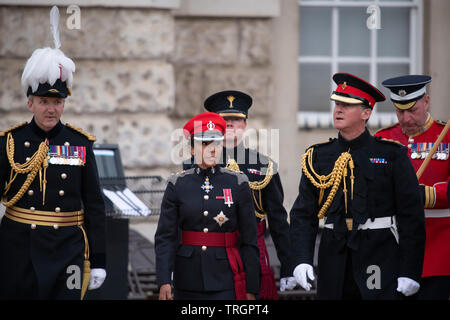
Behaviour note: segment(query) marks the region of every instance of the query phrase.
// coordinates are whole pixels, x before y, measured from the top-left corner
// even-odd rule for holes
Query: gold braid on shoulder
[[[39,171],[41,193],[43,191],[43,204],[45,204],[46,176],[46,170],[48,166],[48,158],[47,154],[50,149],[44,141],[40,144],[38,149],[29,160],[22,164],[14,162],[14,140],[11,133],[8,133],[7,138],[6,149],[7,157],[11,167],[10,179],[6,187],[2,198],[2,202],[5,207],[9,207],[15,205],[23,196],[28,189]],[[6,195],[18,174],[28,174],[28,175],[24,183],[17,193],[8,201],[6,201]],[[42,169],[44,170],[43,179],[42,178]]]
[[[330,206],[334,198],[342,180],[344,187],[343,191],[345,195],[345,210],[347,214],[347,195],[346,178],[348,174],[347,166],[351,171],[351,199],[353,199],[354,176],[353,172],[354,166],[353,160],[349,152],[343,152],[335,162],[332,172],[326,176],[317,174],[312,165],[312,159],[314,148],[309,148],[302,157],[302,170],[305,175],[316,188],[320,189],[318,203],[319,206],[322,202],[325,190],[331,187],[331,189],[325,202],[319,211],[318,218],[322,219]]]
[[[68,123],[65,124],[65,125],[75,131],[85,136],[88,140],[96,142],[96,137],[93,135],[88,133],[82,129]]]
[[[262,202],[261,190],[265,188],[271,180],[273,173],[273,163],[269,160],[267,171],[265,176],[263,180],[261,181],[248,182],[251,190],[252,190],[252,194],[255,206],[256,206],[255,214],[259,219],[264,219],[267,215],[263,207]],[[241,172],[238,163],[233,159],[229,159],[227,163],[226,168],[237,172]],[[258,200],[255,195],[255,191],[259,193]],[[259,213],[258,210],[263,213],[264,214]]]

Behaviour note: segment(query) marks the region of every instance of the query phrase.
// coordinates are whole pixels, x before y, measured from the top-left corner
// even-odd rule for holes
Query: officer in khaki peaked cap
[[[365,126],[376,103],[385,99],[381,92],[363,79],[347,73],[337,73],[333,77],[337,87],[330,97],[336,102],[333,114],[334,127],[339,131],[338,137],[309,147],[302,157],[302,173],[298,196],[290,212],[290,231],[296,265],[294,275],[300,285],[308,291],[312,287],[308,280],[314,280],[313,262],[315,242],[320,219],[324,219],[324,227],[318,252],[317,293],[319,299],[398,299],[415,294],[418,290],[422,268],[425,239],[424,213],[419,191],[419,185],[405,147],[396,142],[373,137]]]
[[[22,77],[22,85],[28,100],[28,108],[33,114],[31,121],[22,123],[0,132],[0,184],[2,188],[2,202],[6,209],[0,225],[0,299],[82,299],[87,289],[95,289],[101,286],[106,276],[105,265],[105,208],[99,185],[98,173],[92,148],[95,137],[69,124],[62,124],[60,118],[64,109],[65,100],[71,93],[75,63],[60,50],[58,30],[59,13],[57,7],[52,7],[50,18],[56,47],[36,49],[26,63]]]

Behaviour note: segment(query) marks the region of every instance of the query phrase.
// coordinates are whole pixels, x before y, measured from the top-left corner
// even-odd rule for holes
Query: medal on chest
[[[207,193],[208,193],[214,188],[212,184],[210,184],[209,179],[207,176],[202,186],[200,187]]]
[[[220,228],[224,223],[228,221],[229,219],[223,212],[222,210],[218,215],[213,218],[219,225]]]
[[[48,154],[49,158],[49,163],[53,165],[64,165],[83,166],[86,161],[86,148],[83,146],[58,145],[49,145],[49,150]]]
[[[223,189],[223,196],[216,196],[216,199],[223,199],[225,204],[226,205],[230,208],[233,203],[231,189]]]

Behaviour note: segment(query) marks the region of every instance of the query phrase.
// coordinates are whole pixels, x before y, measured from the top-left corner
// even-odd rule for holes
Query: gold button
[[[201,247],[202,251],[206,251],[207,249],[207,247],[205,246],[203,246]]]
[[[24,145],[26,148],[30,147],[30,142],[29,141],[25,141],[24,144]]]
[[[31,228],[34,229],[36,228],[36,224],[31,224]]]
[[[62,179],[66,179],[67,178],[67,174],[66,173],[62,173],[61,176]]]
[[[208,211],[204,211],[203,214],[205,217],[208,216],[209,212],[208,214]]]
[[[208,195],[204,195],[204,200],[208,200],[209,198],[209,196]]]
[[[208,228],[204,228],[203,231],[204,233],[208,233]]]
[[[58,224],[54,224],[56,225],[53,225],[53,227],[56,231],[59,227]]]
[[[60,196],[64,196],[65,193],[64,190],[60,190],[59,193]]]
[[[70,143],[66,141],[64,144],[65,146],[69,146],[70,144]]]
[[[56,207],[55,210],[55,212],[60,212],[61,211],[60,207]]]
[[[34,191],[32,190],[28,190],[28,192],[27,192],[29,196],[33,196],[34,195]]]
[[[26,161],[29,161],[31,158],[30,157],[26,157]]]
[[[35,207],[30,207],[30,210],[33,211],[35,210]]]

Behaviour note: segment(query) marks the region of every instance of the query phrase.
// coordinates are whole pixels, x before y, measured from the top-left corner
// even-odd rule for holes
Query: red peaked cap
[[[336,73],[333,77],[334,81],[338,86],[331,96],[331,100],[339,101],[350,104],[363,104],[372,109],[373,109],[376,102],[384,101],[385,97],[378,89],[366,81],[351,74],[345,73]]]
[[[192,135],[197,140],[209,141],[214,140],[223,140],[223,135],[226,129],[226,122],[223,117],[216,113],[210,112],[205,112],[195,116],[186,123],[183,129],[186,139],[189,139]]]

